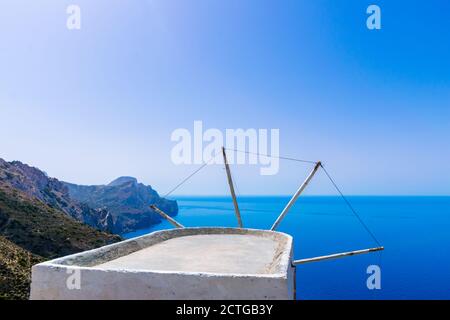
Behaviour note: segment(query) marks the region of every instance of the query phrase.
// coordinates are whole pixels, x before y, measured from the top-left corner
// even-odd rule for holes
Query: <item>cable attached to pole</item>
[[[266,154],[258,153],[242,150],[227,148],[225,148],[225,150],[243,153],[251,155],[264,156],[264,157],[275,158],[283,160],[286,160],[300,162],[305,163],[316,164],[317,162],[318,161],[299,159],[290,157],[276,156]]]
[[[162,197],[165,198],[166,198],[180,187],[192,177],[200,171],[210,163],[217,155],[215,155],[212,157],[200,167],[184,179],[172,189],[167,193]]]
[[[381,247],[381,243],[380,243],[372,232],[364,222],[362,219],[342,192],[323,165],[321,163],[321,167],[326,175],[333,185],[334,187],[343,199],[347,205],[356,217],[360,223],[365,229],[371,237],[376,243],[377,245]]]
[[[242,150],[226,148],[222,149],[223,154],[225,150],[227,150],[249,154],[268,157],[274,158],[305,163],[311,163],[320,166],[323,170],[325,174],[351,211],[355,216],[366,231],[371,237],[376,244],[381,247],[380,243],[373,233],[364,222],[360,216],[351,204],[337,185],[334,180],[325,168],[322,163],[316,161],[300,159],[288,157],[279,156],[275,156]],[[200,167],[193,172],[184,179],[166,194],[162,197],[166,198],[180,187],[196,174],[213,161],[217,155],[216,154],[212,157]],[[276,222],[275,228],[277,224]]]

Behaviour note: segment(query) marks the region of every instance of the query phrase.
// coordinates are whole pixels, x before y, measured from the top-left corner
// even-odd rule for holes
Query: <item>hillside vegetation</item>
[[[39,262],[53,258],[95,248],[122,240],[119,236],[96,230],[68,216],[64,213],[45,204],[39,200],[31,197],[18,190],[7,187],[0,187],[0,299],[27,299],[29,294],[30,274],[31,266]]]
[[[105,245],[120,240],[119,236],[96,230],[68,216],[59,210],[52,208],[36,199],[31,198],[16,190],[0,188],[0,234],[17,245],[33,253],[46,258],[52,258]]]
[[[43,258],[33,254],[28,251],[23,249],[11,242],[0,236],[0,299],[27,299],[30,283],[30,268],[35,264],[43,261]]]

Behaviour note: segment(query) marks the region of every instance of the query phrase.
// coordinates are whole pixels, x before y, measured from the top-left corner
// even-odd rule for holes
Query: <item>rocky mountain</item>
[[[64,212],[68,215],[93,227],[101,230],[112,231],[112,221],[110,216],[106,210],[98,209],[92,209],[87,205],[73,199],[69,196],[69,192],[65,184],[54,178],[50,178],[42,171],[36,168],[29,166],[18,161],[7,162],[0,158],[0,187],[8,187],[19,190],[27,195],[38,199],[53,208],[58,209]]]
[[[106,185],[85,186],[65,183],[68,189],[70,197],[97,210],[106,210],[112,217],[112,232],[117,233],[122,233],[148,227],[160,221],[161,217],[148,206],[153,204],[168,214],[174,217],[178,212],[178,206],[176,201],[168,200],[160,197],[156,191],[151,187],[138,182],[136,178],[130,177],[120,177]]]
[[[18,190],[32,198],[36,198],[52,208],[62,211],[69,216],[97,229],[118,234],[148,227],[160,221],[160,216],[148,207],[153,204],[172,216],[177,214],[178,208],[176,201],[172,201],[161,198],[150,186],[145,186],[132,177],[120,177],[107,185],[83,186],[60,181],[55,178],[48,177],[43,171],[17,161],[7,162],[0,158],[0,186]]]

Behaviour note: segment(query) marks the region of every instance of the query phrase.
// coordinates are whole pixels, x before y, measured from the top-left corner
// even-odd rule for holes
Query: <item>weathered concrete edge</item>
[[[151,274],[167,274],[190,275],[205,277],[212,277],[271,278],[287,279],[287,274],[291,264],[292,247],[293,239],[290,235],[280,232],[267,230],[240,228],[216,227],[197,227],[193,228],[173,229],[156,231],[151,233],[94,249],[58,258],[38,264],[32,267],[32,274],[43,269],[88,270],[100,272],[132,273]],[[200,272],[175,271],[153,270],[140,270],[96,268],[95,266],[103,262],[112,260],[164,241],[173,238],[200,234],[246,234],[259,235],[265,237],[271,236],[275,238],[279,244],[278,253],[273,264],[274,268],[272,273],[264,274],[248,274],[226,273]]]

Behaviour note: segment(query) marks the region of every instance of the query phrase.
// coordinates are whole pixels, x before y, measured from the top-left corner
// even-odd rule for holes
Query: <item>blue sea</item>
[[[301,265],[297,267],[297,299],[450,299],[450,197],[377,197],[356,196],[347,198],[364,221],[386,249],[381,253],[374,253]],[[340,197],[324,196],[302,196],[283,221],[278,230],[292,235],[294,239],[294,258],[298,259],[377,246]],[[237,226],[231,199],[227,197],[196,197],[177,197],[180,211],[176,219],[185,226]],[[248,196],[238,198],[244,227],[266,229],[270,228],[290,197]],[[367,270],[368,265],[378,265],[381,269],[381,290],[368,290],[366,283],[368,277]],[[126,234],[123,237],[130,238],[158,230],[171,228],[170,224],[165,221],[151,228]]]

